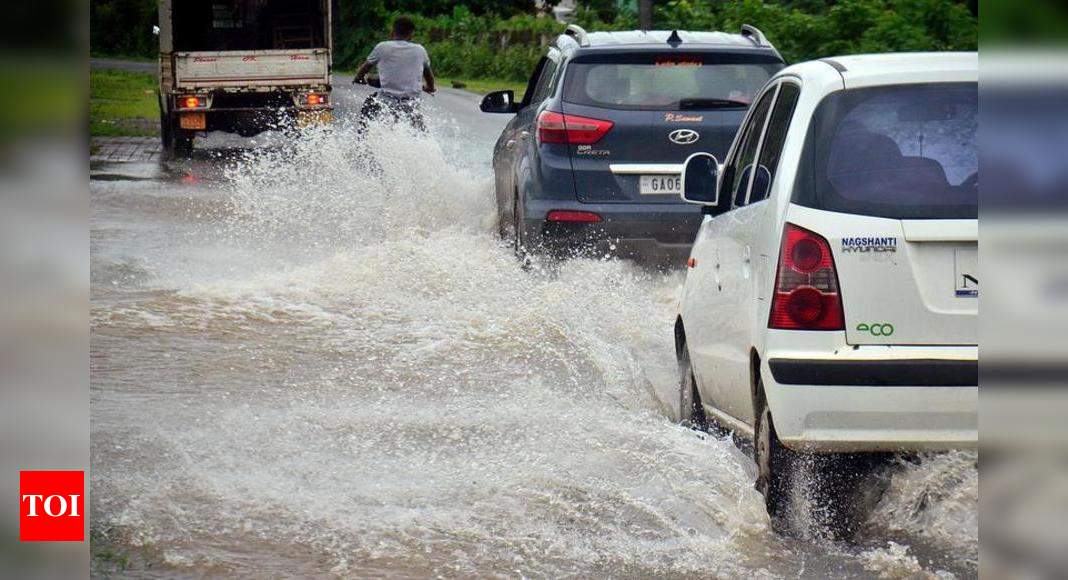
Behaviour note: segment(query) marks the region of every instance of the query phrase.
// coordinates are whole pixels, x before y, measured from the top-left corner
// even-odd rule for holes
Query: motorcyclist
[[[434,75],[431,68],[428,54],[422,45],[411,42],[415,27],[413,20],[406,16],[399,16],[393,22],[391,39],[378,43],[357,71],[353,83],[366,84],[368,71],[377,66],[379,76],[378,85],[380,89],[365,100],[360,113],[360,132],[364,132],[369,122],[387,115],[394,121],[405,120],[420,130],[425,130],[425,123],[420,108],[420,96],[423,91],[432,94],[436,91]]]

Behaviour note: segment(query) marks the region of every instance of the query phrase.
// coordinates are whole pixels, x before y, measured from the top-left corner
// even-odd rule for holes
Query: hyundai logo
[[[687,145],[692,144],[698,141],[700,137],[696,131],[689,129],[679,129],[669,133],[668,138],[671,142],[680,145]]]

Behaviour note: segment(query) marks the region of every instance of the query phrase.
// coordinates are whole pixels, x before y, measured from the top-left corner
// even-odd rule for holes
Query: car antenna
[[[679,35],[677,30],[673,30],[667,40],[667,43],[674,48],[678,46],[678,45],[682,43],[682,39]]]

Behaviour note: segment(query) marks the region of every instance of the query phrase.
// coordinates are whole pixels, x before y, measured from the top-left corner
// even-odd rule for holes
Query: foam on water
[[[92,311],[102,378],[93,378],[93,526],[97,537],[125,546],[143,546],[173,568],[224,571],[250,565],[277,572],[295,566],[309,573],[353,574],[392,570],[408,575],[648,575],[791,576],[813,569],[863,576],[897,558],[910,571],[913,557],[896,548],[863,556],[844,549],[831,554],[771,535],[760,497],[752,488],[753,466],[733,445],[672,424],[655,393],[671,393],[675,379],[672,325],[681,274],[657,275],[616,260],[575,259],[556,268],[525,271],[497,238],[492,183],[483,166],[462,164],[441,151],[438,140],[393,127],[376,127],[361,145],[350,127],[342,125],[304,135],[283,149],[253,151],[226,170],[229,212],[173,245],[173,255],[142,257],[156,277],[135,301]],[[907,534],[941,520],[946,542],[967,533],[976,508],[967,493],[949,498],[954,507],[917,506],[916,494],[954,466],[927,461],[902,468],[880,510]]]

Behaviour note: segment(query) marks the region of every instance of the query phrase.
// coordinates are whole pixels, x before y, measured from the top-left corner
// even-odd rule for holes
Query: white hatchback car
[[[681,372],[680,413],[683,419],[712,422],[754,440],[758,485],[772,517],[781,516],[789,504],[792,466],[800,453],[815,459],[832,453],[917,451],[975,447],[978,440],[978,243],[977,146],[978,56],[974,53],[857,55],[803,63],[781,70],[757,96],[722,165],[708,154],[695,154],[686,162],[683,199],[705,205],[705,216],[693,247],[676,325],[676,343]]]

